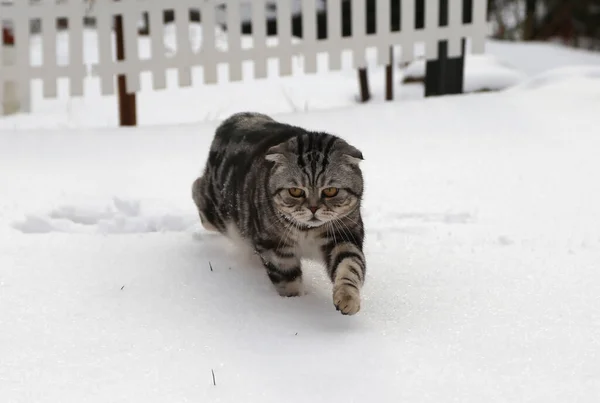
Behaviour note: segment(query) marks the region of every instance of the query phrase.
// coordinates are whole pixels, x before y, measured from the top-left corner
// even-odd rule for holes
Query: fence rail
[[[57,97],[57,78],[67,78],[70,82],[70,95],[84,96],[84,79],[99,76],[102,94],[110,95],[115,93],[115,75],[126,76],[127,92],[134,93],[140,91],[140,73],[152,72],[153,88],[158,90],[166,88],[166,70],[178,69],[179,87],[192,86],[192,67],[202,67],[204,84],[217,83],[217,64],[227,64],[230,81],[242,80],[242,62],[252,61],[254,65],[254,77],[261,78],[267,76],[267,59],[277,58],[281,77],[292,74],[292,55],[303,55],[305,73],[317,72],[317,53],[328,53],[328,70],[340,70],[342,52],[351,51],[355,69],[367,67],[366,52],[368,48],[377,48],[377,65],[390,64],[390,47],[400,47],[402,61],[413,61],[415,44],[424,43],[426,60],[438,59],[438,42],[447,41],[447,57],[461,56],[463,38],[470,38],[472,53],[482,53],[489,30],[487,19],[487,0],[472,0],[471,21],[464,23],[463,0],[446,0],[447,10],[440,9],[441,0],[402,0],[400,10],[400,30],[392,31],[390,0],[376,0],[376,33],[366,33],[366,0],[326,0],[327,38],[317,38],[317,12],[323,12],[315,0],[219,0],[178,0],[171,2],[160,0],[96,0],[92,8],[81,0],[51,0],[34,3],[23,0],[16,0],[13,4],[0,3],[0,20],[12,21],[16,57],[12,64],[3,63],[0,51],[0,80],[16,82],[18,97],[22,100],[28,99],[32,80],[41,78],[45,97]],[[96,19],[98,61],[88,65],[84,62],[84,18]],[[58,65],[56,57],[57,32],[56,24],[57,18],[68,19],[69,44],[69,61],[67,65]],[[41,21],[43,60],[41,65],[32,67],[29,54],[30,22],[36,19]],[[165,48],[163,19],[166,11],[174,11],[177,44],[175,53],[168,56]],[[141,59],[138,53],[138,30],[142,16],[147,13],[150,28],[151,58]],[[122,16],[125,60],[116,60],[113,22],[116,15]],[[202,40],[199,49],[193,48],[189,30],[191,9],[200,12]],[[273,4],[276,8],[277,44],[267,44],[266,19],[267,5],[272,12]],[[252,47],[242,47],[241,27],[243,20],[241,4],[250,12]],[[302,39],[293,41],[291,21],[293,10],[299,5],[302,17]],[[217,12],[225,15],[227,46],[217,47],[215,29],[219,26]],[[342,6],[347,1],[351,3],[351,36],[342,36]],[[424,27],[417,29],[415,15],[418,1],[425,1]],[[447,23],[440,24],[443,11]],[[0,100],[4,95],[0,84]]]

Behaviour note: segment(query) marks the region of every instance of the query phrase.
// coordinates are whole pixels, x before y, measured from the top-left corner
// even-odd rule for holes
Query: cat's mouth
[[[285,213],[281,215],[286,221],[295,225],[298,229],[305,230],[319,227],[325,224],[328,220],[323,220],[318,218],[314,216],[309,219],[299,219],[295,217],[286,215]]]
[[[310,218],[306,220],[306,219],[301,221],[299,220],[295,220],[305,229],[316,228],[321,226],[325,224],[325,221],[319,219],[315,217]]]
[[[325,224],[324,223],[324,222],[320,220],[316,219],[311,219],[302,223],[302,228],[306,230],[318,228]]]

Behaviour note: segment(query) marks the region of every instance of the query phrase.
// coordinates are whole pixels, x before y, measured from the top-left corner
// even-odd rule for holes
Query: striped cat
[[[360,310],[360,291],[365,279],[366,264],[363,249],[364,230],[360,210],[361,199],[363,192],[363,177],[358,163],[363,159],[361,152],[340,138],[327,133],[307,131],[301,128],[277,122],[266,115],[248,112],[235,114],[227,119],[217,128],[203,174],[193,182],[192,195],[204,227],[236,239],[242,239],[261,259],[271,281],[281,296],[303,295],[301,258],[311,258],[323,261],[333,285],[333,303],[341,313],[351,315]]]

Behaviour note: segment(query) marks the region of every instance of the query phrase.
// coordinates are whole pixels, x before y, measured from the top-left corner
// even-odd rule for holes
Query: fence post
[[[123,74],[118,75],[118,98],[119,106],[120,126],[137,126],[136,93],[131,94],[127,93],[126,76]],[[115,15],[115,31],[117,60],[125,60],[126,57],[125,52],[123,28],[123,19],[122,15]]]
[[[367,68],[358,68],[358,72],[360,91],[360,101],[364,103],[370,100],[371,96],[369,86]]]
[[[393,76],[394,78],[393,69],[395,68],[394,59],[394,47],[390,46],[389,50],[390,56],[390,60],[389,64],[385,68],[385,98],[387,102],[393,100],[394,94],[394,89]]]

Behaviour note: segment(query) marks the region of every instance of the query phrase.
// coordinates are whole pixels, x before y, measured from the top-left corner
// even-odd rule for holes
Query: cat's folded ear
[[[355,147],[344,141],[339,143],[338,147],[337,147],[339,151],[349,163],[358,165],[364,158],[362,152]]]
[[[287,145],[285,142],[278,145],[272,147],[268,149],[265,155],[265,159],[277,163],[283,163],[287,161],[285,154],[287,150]]]

